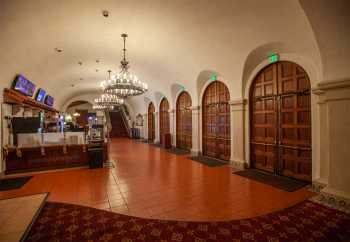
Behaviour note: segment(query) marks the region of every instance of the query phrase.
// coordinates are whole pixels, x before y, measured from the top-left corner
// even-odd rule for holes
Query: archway
[[[202,129],[203,137],[202,139],[203,155],[224,160],[230,160],[230,112],[229,101],[230,97],[229,92],[227,86],[223,83],[219,81],[214,81],[207,87],[204,93],[202,101],[203,112],[202,113]]]
[[[276,174],[294,178],[300,180],[311,181],[312,177],[311,140],[311,100],[310,91],[311,87],[309,77],[302,67],[294,63],[286,61],[281,61],[270,65],[261,70],[255,78],[250,88],[250,157],[252,167]]]
[[[161,101],[159,111],[159,126],[160,144],[163,145],[164,145],[165,140],[164,138],[164,134],[169,133],[170,133],[170,128],[169,109],[169,104],[168,100],[164,97]]]
[[[154,142],[155,136],[155,116],[154,111],[155,113],[155,108],[152,102],[151,102],[148,107],[148,138],[149,142]]]
[[[176,147],[182,149],[191,150],[192,146],[192,112],[191,108],[192,104],[191,98],[188,92],[184,91],[179,95],[179,96],[176,103]]]

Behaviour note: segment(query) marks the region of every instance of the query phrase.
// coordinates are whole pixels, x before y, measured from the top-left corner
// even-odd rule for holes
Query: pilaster
[[[229,102],[230,106],[230,129],[231,135],[230,133],[231,141],[231,156],[230,160],[233,167],[237,169],[243,169],[246,167],[245,154],[245,148],[244,129],[245,131],[244,123],[244,119],[245,105],[246,101],[242,99],[237,100],[232,100]]]
[[[170,110],[169,111],[170,126],[171,142],[172,146],[176,146],[176,113],[174,109]]]
[[[341,80],[343,81],[321,82],[312,92],[320,97],[318,103],[320,112],[319,116],[320,120],[320,155],[321,159],[320,164],[320,179],[326,181],[327,185],[320,191],[323,193],[335,197],[342,197],[350,200],[350,178],[349,173],[350,169],[350,165],[349,161],[350,157],[349,141],[350,133],[350,80]]]
[[[143,119],[142,134],[142,138],[145,140],[149,139],[148,138],[148,114],[146,113],[144,114],[143,115]]]
[[[191,151],[192,155],[198,155],[201,153],[200,148],[200,123],[199,125],[200,119],[200,106],[193,106],[189,108],[192,110],[192,147]]]
[[[159,112],[156,112],[154,113],[155,117],[155,138],[154,143],[156,143],[156,144],[160,142],[160,137],[159,126],[160,128],[159,119]]]

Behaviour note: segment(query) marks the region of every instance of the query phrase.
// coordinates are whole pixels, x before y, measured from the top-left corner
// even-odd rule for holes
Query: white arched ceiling
[[[299,0],[302,7],[309,21],[315,36],[320,52],[320,61],[322,61],[323,67],[323,75],[324,81],[332,81],[349,80],[350,76],[350,30],[350,0],[335,0],[331,1],[325,0]]]
[[[117,71],[121,57],[122,41],[119,34],[126,32],[130,35],[127,44],[127,56],[131,64],[131,71],[138,75],[140,79],[148,83],[150,88],[149,92],[142,97],[132,97],[127,101],[137,112],[145,113],[144,96],[155,102],[155,92],[159,92],[171,98],[171,85],[177,83],[185,86],[195,105],[198,100],[194,95],[202,92],[197,85],[198,78],[202,80],[203,70],[214,70],[220,73],[222,81],[228,84],[231,99],[242,97],[242,81],[244,65],[248,55],[257,47],[267,43],[280,42],[289,47],[296,55],[301,54],[316,63],[321,59],[310,23],[298,1],[292,0],[281,1],[277,0],[223,0],[219,1],[155,0],[146,1],[132,0],[125,1],[117,0],[102,0],[98,1],[88,0],[0,0],[0,80],[3,87],[9,87],[16,73],[21,73],[55,97],[55,107],[62,109],[67,101],[76,96],[91,93],[98,90],[100,81],[106,78],[108,69]],[[104,18],[101,13],[104,8],[110,11],[110,18]],[[56,47],[64,50],[60,53],[53,51]],[[154,102],[157,109],[160,103]]]

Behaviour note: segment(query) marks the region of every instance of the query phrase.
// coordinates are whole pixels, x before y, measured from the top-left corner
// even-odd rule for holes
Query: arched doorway
[[[163,145],[165,141],[164,138],[164,134],[169,133],[170,133],[170,129],[169,110],[169,104],[166,98],[164,97],[161,101],[160,105],[159,114],[159,124],[160,144]]]
[[[155,113],[155,108],[152,102],[151,102],[148,107],[148,138],[149,142],[154,142],[155,136],[155,116],[154,111]]]
[[[202,146],[203,150],[203,155],[224,160],[230,160],[230,112],[229,101],[230,97],[228,89],[225,84],[219,81],[214,81],[207,87],[203,96],[202,104],[203,110],[202,116],[203,132]]]
[[[250,158],[252,167],[280,175],[306,181],[311,181],[312,177],[311,140],[311,111],[310,82],[307,73],[301,67],[294,63],[285,61],[272,64],[264,68],[255,78],[250,89]]]
[[[179,96],[177,100],[176,107],[176,147],[182,149],[191,150],[192,146],[192,112],[190,108],[192,105],[192,103],[190,95],[185,91],[183,91]]]

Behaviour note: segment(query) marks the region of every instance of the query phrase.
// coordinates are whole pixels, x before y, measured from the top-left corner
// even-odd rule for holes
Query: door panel
[[[148,109],[148,139],[150,142],[154,142],[155,136],[155,115],[154,117],[155,108],[153,104],[154,103],[150,103]]]
[[[203,151],[203,155],[220,159],[227,160],[230,158],[230,108],[228,103],[229,99],[229,93],[227,88],[222,82],[216,81],[208,86],[204,94],[203,99],[203,124],[202,122],[203,136],[202,145]]]
[[[190,108],[191,108],[192,104],[190,95],[186,92],[184,90],[179,96],[177,101],[176,110],[176,144],[177,148],[185,149],[187,150],[191,150],[192,146],[192,112]]]
[[[310,83],[307,74],[302,68],[295,64],[290,62],[279,62],[270,65],[261,71],[256,77],[251,87],[250,102],[251,130],[250,134],[251,152],[251,159],[253,167],[302,180],[311,181],[311,110]]]
[[[159,119],[159,124],[160,144],[162,144],[163,145],[165,141],[164,140],[164,134],[169,133],[170,133],[170,129],[169,110],[169,104],[166,98],[163,98],[160,104]]]

